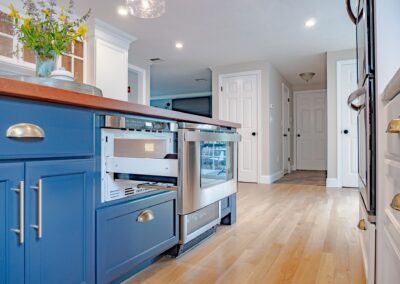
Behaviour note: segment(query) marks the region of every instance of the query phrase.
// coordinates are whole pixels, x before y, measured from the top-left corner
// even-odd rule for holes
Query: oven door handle
[[[348,99],[348,104],[352,109],[356,111],[360,111],[361,109],[365,107],[365,103],[360,105],[356,105],[355,106],[354,101],[360,98],[361,97],[366,95],[366,89],[363,87],[360,88],[351,93]]]
[[[187,142],[237,142],[241,141],[241,135],[237,133],[215,133],[201,132],[189,131],[185,133],[184,137],[184,141]]]

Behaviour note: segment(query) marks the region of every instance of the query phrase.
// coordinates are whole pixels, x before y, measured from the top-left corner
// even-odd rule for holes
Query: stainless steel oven
[[[178,145],[179,167],[178,213],[181,215],[181,244],[186,243],[205,232],[212,227],[220,223],[220,200],[237,192],[237,155],[238,147],[237,145],[240,140],[240,136],[235,129],[230,129],[216,126],[188,123],[178,123]]]

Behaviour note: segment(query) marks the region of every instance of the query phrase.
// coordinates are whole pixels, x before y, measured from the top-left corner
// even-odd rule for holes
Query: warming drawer
[[[178,221],[176,213],[176,192],[167,192],[134,201],[108,207],[97,211],[96,219],[97,225],[97,279],[96,283],[108,283],[116,280],[135,269],[138,265],[147,260],[157,256],[178,243]]]

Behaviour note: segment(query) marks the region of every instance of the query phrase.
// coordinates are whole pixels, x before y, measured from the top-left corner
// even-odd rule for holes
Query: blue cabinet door
[[[24,239],[20,237],[20,232],[16,232],[16,230],[20,230],[24,224],[20,217],[24,212],[23,201],[24,195],[20,195],[24,191],[20,191],[21,183],[24,179],[24,163],[6,163],[4,164],[0,164],[0,283],[8,283],[13,284],[24,283]]]
[[[31,162],[26,163],[26,185],[28,218],[26,222],[27,243],[25,261],[25,270],[27,283],[94,283],[94,247],[95,243],[94,232],[94,197],[93,168],[94,163],[92,159],[85,160],[66,160]]]

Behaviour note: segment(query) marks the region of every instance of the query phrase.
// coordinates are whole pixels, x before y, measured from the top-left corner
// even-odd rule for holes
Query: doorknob
[[[287,134],[282,135],[285,137],[287,137]]]
[[[342,132],[345,134],[348,134],[349,132],[350,131],[346,129]]]
[[[301,137],[301,135],[299,134],[297,134],[297,137]]]
[[[251,136],[252,134],[252,136],[256,136],[256,132],[252,132]]]

